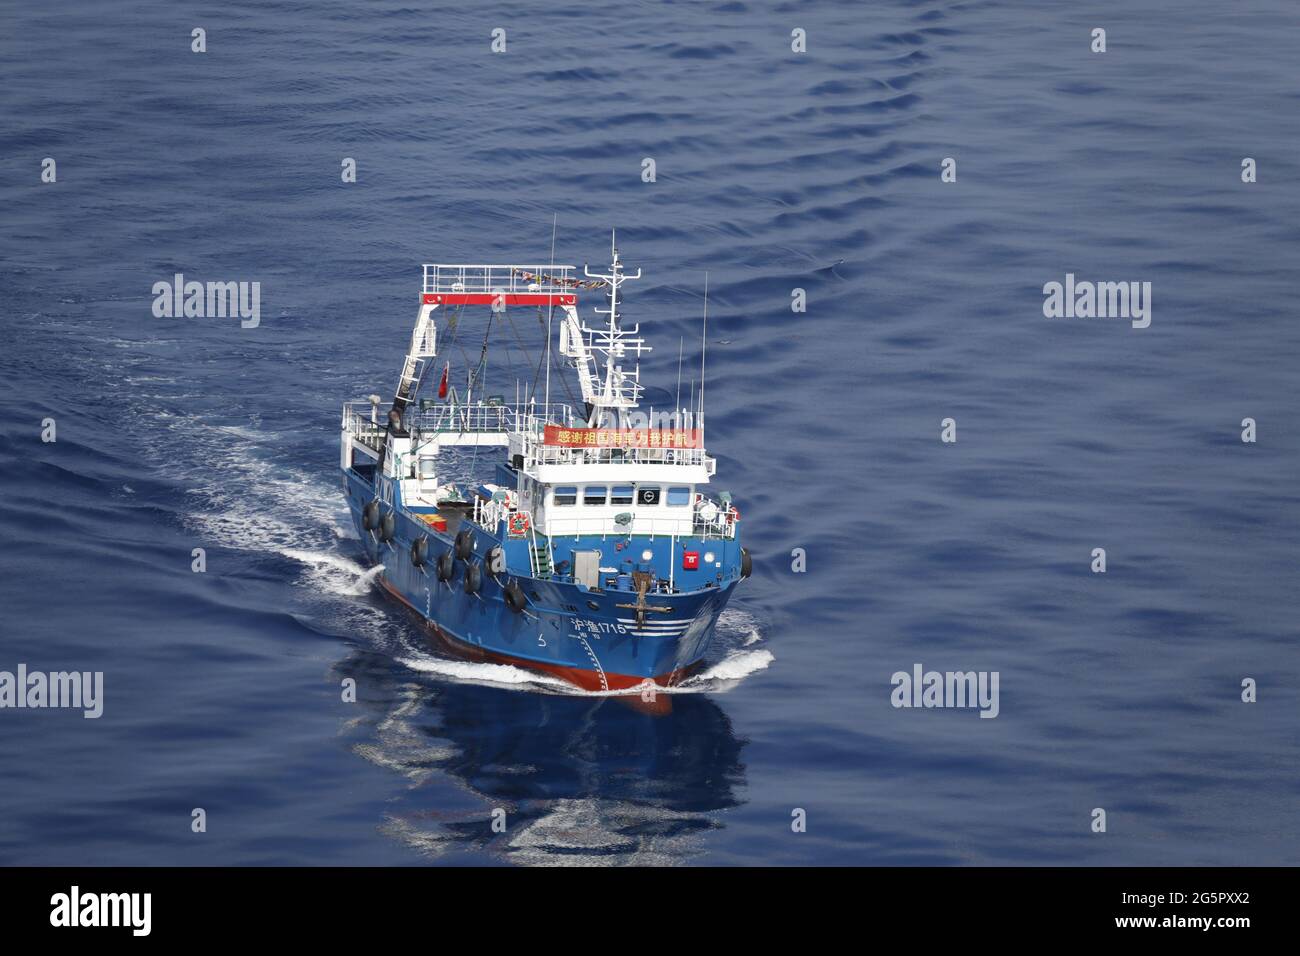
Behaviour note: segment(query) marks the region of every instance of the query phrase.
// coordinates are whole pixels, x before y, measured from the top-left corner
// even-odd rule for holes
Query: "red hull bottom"
[[[463,642],[428,620],[395,589],[386,582],[380,580],[385,591],[414,613],[425,630],[443,646],[458,656],[473,661],[509,665],[557,677],[583,690],[590,691],[619,691],[646,687],[647,681],[652,680],[656,686],[671,687],[680,683],[696,669],[698,665],[676,669],[666,674],[648,678],[639,676],[604,673],[604,683],[600,672],[528,660],[492,651]],[[646,703],[654,701],[652,697]]]

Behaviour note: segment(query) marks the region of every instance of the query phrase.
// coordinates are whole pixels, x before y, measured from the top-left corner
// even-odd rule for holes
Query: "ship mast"
[[[608,309],[594,308],[595,313],[609,317],[606,328],[581,327],[587,337],[590,349],[605,355],[603,379],[600,391],[592,395],[587,427],[626,427],[626,411],[637,407],[642,388],[639,382],[639,355],[651,350],[639,335],[639,323],[627,330],[620,325],[620,289],[624,281],[641,278],[640,267],[634,275],[625,273],[616,247],[615,232],[611,231],[611,264],[609,274],[594,273],[584,266],[584,272],[588,279],[603,280],[607,287]],[[624,368],[621,361],[630,354],[635,362],[630,370]]]

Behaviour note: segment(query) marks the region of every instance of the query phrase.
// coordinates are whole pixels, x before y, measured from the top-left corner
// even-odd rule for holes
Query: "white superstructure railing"
[[[578,448],[548,445],[541,442],[525,442],[525,465],[598,465],[643,464],[670,465],[695,467],[706,466],[708,474],[713,474],[716,462],[701,449],[632,448],[622,449],[600,448]]]
[[[705,521],[698,513],[681,517],[661,517],[636,514],[631,525],[620,524],[613,518],[582,517],[578,518],[557,518],[547,515],[540,531],[554,538],[577,537],[588,535],[623,536],[630,534],[655,536],[666,535],[681,537],[691,536],[703,538],[734,538],[736,525],[723,511],[717,518]]]
[[[343,405],[342,428],[347,435],[374,451],[378,452],[383,444],[386,432],[385,427],[377,422],[377,407],[368,402],[350,402]]]
[[[469,403],[443,403],[408,413],[407,426],[424,434],[436,432],[529,432],[543,428],[546,421],[571,427],[574,421],[572,409],[566,405],[554,403],[548,406],[535,403],[506,403],[485,401]]]
[[[497,294],[558,293],[599,287],[600,283],[588,283],[575,277],[573,265],[461,264],[423,264],[423,290],[424,294],[486,293]]]
[[[567,465],[611,466],[644,464],[704,468],[709,476],[715,473],[716,461],[702,448],[664,447],[668,441],[655,445],[621,447],[577,447],[545,444],[546,425],[570,428],[581,425],[570,406],[562,404],[473,402],[468,404],[447,402],[421,409],[411,405],[403,422],[415,437],[428,439],[438,435],[499,435],[503,445],[509,436],[517,435],[522,445],[525,469],[540,465]],[[377,452],[383,444],[387,426],[377,421],[376,408],[368,402],[350,402],[343,405],[343,429],[361,444]]]

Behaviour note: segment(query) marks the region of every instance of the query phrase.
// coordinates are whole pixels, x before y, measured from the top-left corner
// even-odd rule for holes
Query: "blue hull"
[[[592,590],[574,582],[533,576],[527,572],[526,543],[493,534],[471,522],[463,523],[474,535],[474,551],[467,561],[456,560],[450,581],[438,581],[434,566],[439,556],[454,549],[455,524],[440,532],[400,506],[383,506],[384,514],[394,514],[394,536],[387,542],[363,526],[362,509],[377,496],[369,478],[347,468],[344,483],[353,520],[369,559],[385,567],[378,577],[385,589],[419,615],[430,631],[467,656],[526,667],[555,675],[590,690],[619,690],[642,685],[648,678],[666,687],[683,679],[708,651],[719,618],[740,577],[734,570],[693,590],[649,595],[646,602],[669,610],[649,613],[643,626],[637,625],[635,611],[617,605],[634,603],[637,595],[625,589]],[[487,572],[483,557],[498,544],[509,557],[507,571],[495,577]],[[509,608],[503,590],[513,581],[522,588],[529,601],[522,614]],[[429,559],[424,567],[417,567],[411,556],[412,543],[420,536],[427,538]],[[465,593],[465,578],[469,564],[479,564],[482,585],[476,594]],[[615,542],[597,537],[576,542],[583,547],[604,548],[612,557]],[[713,544],[731,556],[739,551],[738,541]]]

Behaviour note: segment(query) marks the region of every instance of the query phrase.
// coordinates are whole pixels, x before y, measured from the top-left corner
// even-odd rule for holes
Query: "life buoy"
[[[418,568],[422,568],[426,565],[428,556],[428,541],[427,537],[420,535],[413,540],[410,550],[410,556],[412,564]]]
[[[462,560],[468,560],[474,551],[474,544],[473,533],[468,529],[462,529],[456,536],[454,544],[456,557]]]
[[[504,590],[504,596],[505,602],[512,612],[517,614],[522,612],[526,605],[526,598],[522,588],[517,583],[512,581]]]
[[[513,512],[508,519],[508,529],[510,534],[514,536],[521,536],[526,534],[529,529],[529,518],[527,513],[523,512]]]
[[[727,520],[729,524],[738,521],[740,518],[739,510],[733,504],[728,511],[727,516]]]

